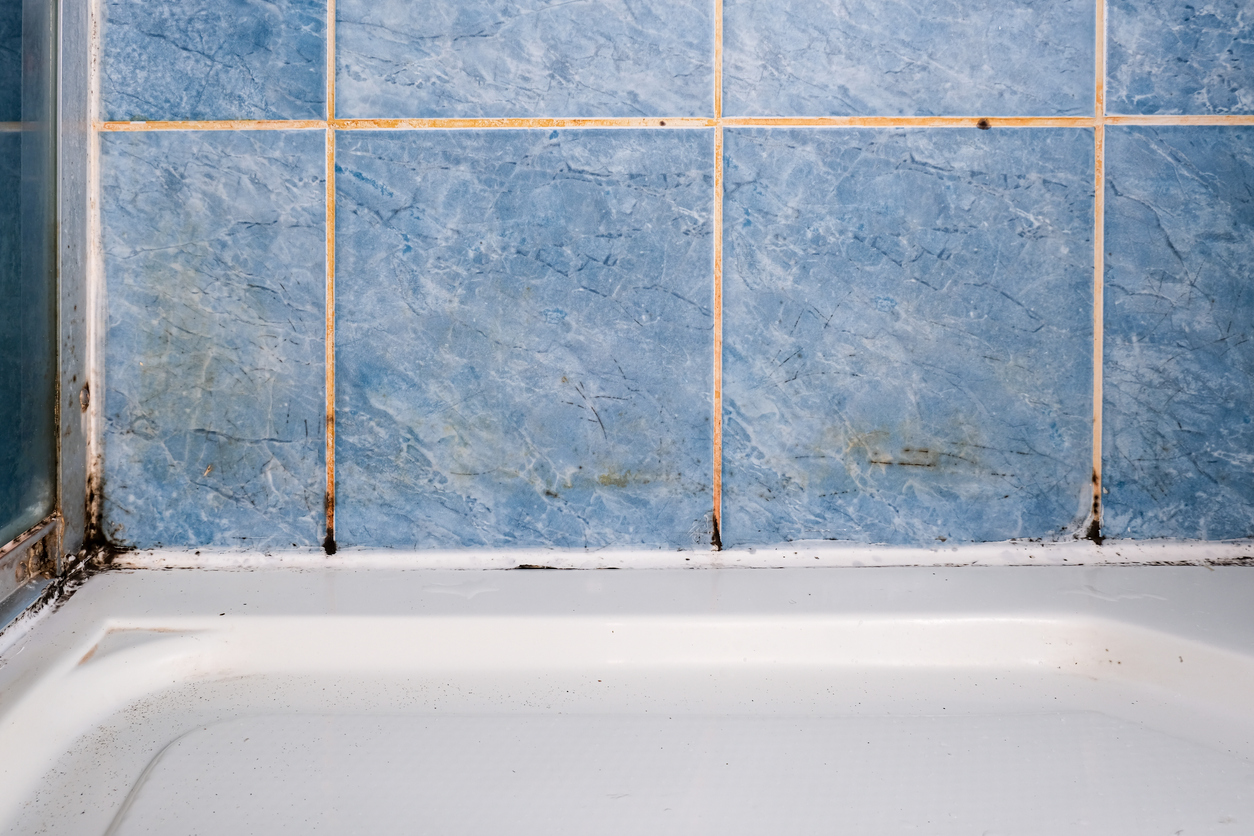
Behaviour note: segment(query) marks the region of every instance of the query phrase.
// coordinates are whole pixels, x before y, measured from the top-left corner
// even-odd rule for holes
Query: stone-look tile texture
[[[972,0],[724,0],[724,111],[729,116],[964,115],[1089,115],[1094,106],[1095,4],[1090,0],[1011,0],[996,3]]]
[[[711,479],[713,137],[708,130],[342,132],[337,139],[337,450],[336,537],[341,545],[444,547],[493,546],[689,546],[710,543]]]
[[[602,0],[576,3],[547,0],[469,0],[453,3],[430,0],[341,0],[337,4],[337,115],[344,117],[574,117],[710,116],[713,109],[713,5],[707,0]]]
[[[1138,538],[1169,537],[1220,539],[1254,536],[1254,132],[1252,127],[1158,128],[1118,127],[1107,130],[1104,434],[1105,531],[1109,536]]]
[[[325,116],[326,26],[327,0],[104,0],[101,113],[108,120],[320,119]]]
[[[324,133],[249,131],[124,133],[102,135],[102,218],[107,297],[105,428],[105,532],[118,546],[221,545],[285,547],[318,543],[324,519],[325,286]]]
[[[734,545],[818,538],[917,545],[1068,535],[1082,524],[1091,496],[1093,136],[1089,130],[949,130],[749,129],[728,131],[726,142],[724,373],[724,542]]]
[[[1107,111],[1120,114],[1254,114],[1254,6],[1245,0],[1110,0],[1108,7]]]

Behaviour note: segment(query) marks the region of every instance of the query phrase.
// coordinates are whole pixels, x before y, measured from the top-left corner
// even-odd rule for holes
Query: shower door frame
[[[87,475],[91,415],[89,376],[93,358],[89,338],[94,299],[89,291],[88,268],[90,261],[89,226],[92,210],[88,185],[91,154],[91,6],[88,0],[23,0],[48,5],[54,28],[50,73],[54,74],[52,109],[56,162],[51,188],[55,189],[55,239],[57,383],[57,431],[56,498],[53,513],[0,548],[0,609],[19,611],[42,592],[49,578],[64,574],[85,552],[93,539],[89,522],[92,514]]]

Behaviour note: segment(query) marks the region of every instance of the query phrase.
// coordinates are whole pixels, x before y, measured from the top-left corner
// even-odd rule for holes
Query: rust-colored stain
[[[91,647],[79,661],[76,665],[82,665],[92,659],[110,638],[126,634],[138,635],[145,634],[154,634],[158,635],[171,634],[187,634],[194,631],[172,628],[155,627],[153,628],[114,628],[107,630],[103,636]]]

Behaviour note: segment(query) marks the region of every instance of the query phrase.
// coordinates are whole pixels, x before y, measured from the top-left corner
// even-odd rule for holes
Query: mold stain
[[[625,488],[632,483],[641,484],[648,484],[653,480],[634,473],[630,470],[619,472],[611,470],[602,474],[596,478],[600,486]]]
[[[1101,509],[1100,496],[1095,489],[1091,509],[1091,521],[1083,537],[1101,547],[1105,538],[1101,532]],[[1095,488],[1100,485],[1100,475],[1095,469],[1092,474],[1092,482]]]
[[[327,521],[326,528],[325,537],[322,544],[325,553],[329,556],[336,554],[337,550],[337,546],[334,536],[333,497],[330,491],[327,491],[324,498],[324,507]]]
[[[884,472],[894,468],[906,468],[922,474],[927,472],[980,474],[985,471],[979,459],[979,445],[969,428],[961,427],[953,434],[957,439],[942,439],[919,432],[917,427],[904,426],[893,430],[883,429],[850,433],[842,429],[832,428],[824,435],[824,450],[817,458],[842,458],[844,468],[851,476],[866,475],[870,465],[870,473]],[[989,472],[985,474],[1000,477],[1007,474]],[[833,450],[842,450],[843,454],[832,454]]]

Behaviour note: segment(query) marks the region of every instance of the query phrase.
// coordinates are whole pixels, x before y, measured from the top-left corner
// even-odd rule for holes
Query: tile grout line
[[[723,260],[723,149],[722,72],[723,0],[714,0],[714,52],[713,56],[714,132],[714,172],[712,222],[713,270],[713,335],[712,448],[712,548],[716,551],[722,550],[722,417],[723,291],[722,282]]]
[[[723,119],[722,102],[723,68],[723,0],[714,0],[713,41],[713,87],[714,119],[717,123]]]
[[[723,318],[723,130],[720,125],[714,129],[714,150],[715,158],[712,217],[713,258],[713,376],[712,411],[712,487],[713,531],[712,544],[715,550],[722,550],[722,456]]]
[[[245,120],[121,122],[98,122],[92,127],[99,132],[270,130],[423,130],[586,128],[672,128],[735,127],[928,128],[978,128],[983,123],[992,128],[1091,128],[1099,125],[1182,126],[1233,126],[1254,125],[1254,114],[1226,115],[1099,115],[1095,117],[989,117],[967,116],[930,117],[709,117],[589,118],[503,118],[471,119],[449,118],[414,119]]]
[[[1103,512],[1102,501],[1103,365],[1104,316],[1104,236],[1105,126],[1106,122],[1105,79],[1106,39],[1105,0],[1096,0],[1095,91],[1094,138],[1094,243],[1093,314],[1092,492],[1091,515],[1088,536],[1100,545]]]
[[[324,511],[326,535],[322,546],[328,555],[336,552],[335,531],[335,209],[335,34],[336,12],[335,0],[327,0],[326,106],[325,137],[325,177],[326,181],[325,250],[326,265],[325,288],[326,315],[325,334],[326,436],[325,440],[326,478]]]

